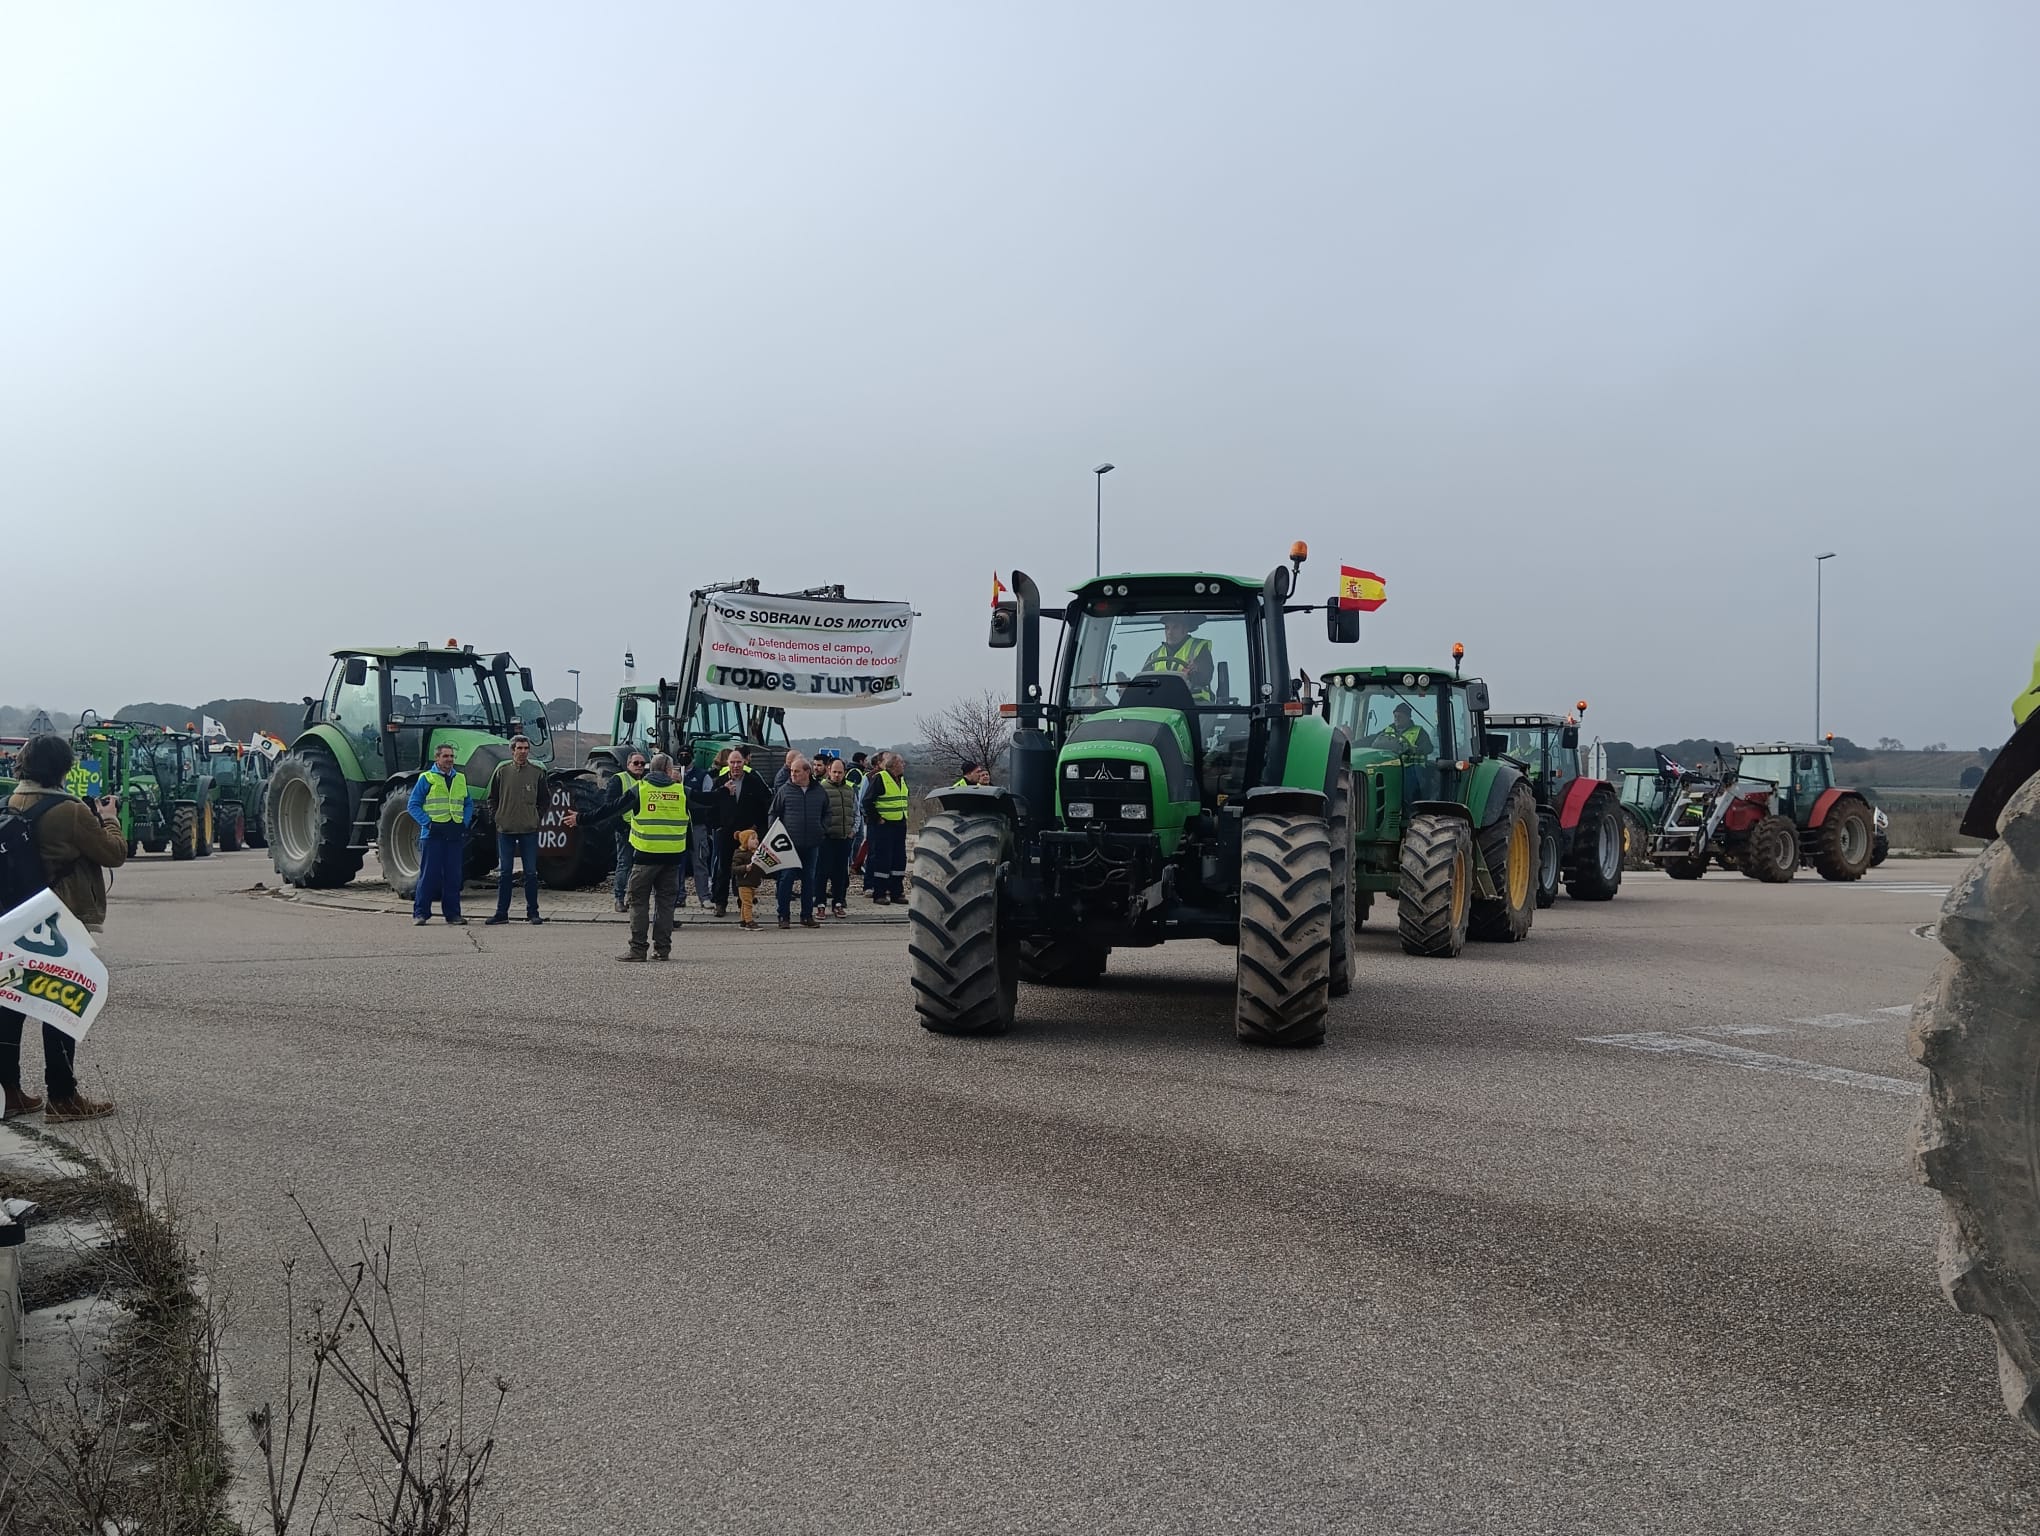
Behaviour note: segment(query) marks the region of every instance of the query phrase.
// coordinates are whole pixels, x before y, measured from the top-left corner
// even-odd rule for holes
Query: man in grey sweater
[[[521,734],[511,739],[511,760],[498,765],[490,781],[488,800],[496,830],[499,870],[498,909],[485,925],[507,924],[513,889],[513,859],[522,857],[528,923],[539,924],[537,860],[539,823],[546,792],[546,770],[530,761],[531,741]]]

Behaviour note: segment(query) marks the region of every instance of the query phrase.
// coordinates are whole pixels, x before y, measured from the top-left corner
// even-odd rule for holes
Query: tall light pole
[[[1113,463],[1107,462],[1094,467],[1095,484],[1097,489],[1094,531],[1094,577],[1102,573],[1102,478],[1116,467]]]
[[[1830,551],[1816,555],[1816,666],[1815,689],[1815,729],[1813,739],[1817,745],[1821,740],[1822,627],[1822,576],[1825,562],[1835,557],[1836,552]]]
[[[580,732],[579,728],[580,708],[579,690],[580,684],[580,669],[570,667],[569,672],[574,679],[574,698],[576,709],[574,725],[574,747],[573,760],[570,766],[576,768],[581,766]]]

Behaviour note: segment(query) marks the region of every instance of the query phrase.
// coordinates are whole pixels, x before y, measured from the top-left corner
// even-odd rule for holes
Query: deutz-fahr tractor
[[[1738,748],[1738,764],[1715,780],[1690,773],[1677,779],[1653,839],[1652,856],[1674,879],[1700,879],[1713,859],[1765,883],[1788,883],[1804,863],[1831,881],[1854,881],[1865,875],[1874,854],[1874,815],[1862,793],[1833,785],[1832,749],[1824,744],[1771,743]]]
[[[194,733],[167,730],[151,723],[101,719],[88,709],[71,733],[75,765],[66,788],[81,798],[116,797],[129,852],[170,853],[175,861],[208,856],[213,852],[214,786],[203,765],[203,744]]]
[[[1012,1024],[1020,980],[1083,983],[1101,976],[1112,950],[1202,938],[1237,947],[1234,1025],[1242,1041],[1305,1046],[1322,1040],[1330,996],[1351,986],[1350,870],[1353,782],[1347,734],[1312,713],[1289,664],[1284,618],[1305,547],[1261,580],[1200,572],[1099,577],[1081,585],[1066,608],[1052,678],[1040,677],[1040,591],[1021,571],[992,615],[991,646],[1018,651],[1010,785],[937,790],[914,855],[909,903],[911,982],[922,1026],[947,1035],[995,1034]],[[1328,629],[1335,642],[1358,639],[1358,612],[1328,609]]]
[[[1460,955],[1469,939],[1509,943],[1528,937],[1535,911],[1536,801],[1522,769],[1501,754],[1502,741],[1487,728],[1487,683],[1458,676],[1465,649],[1455,644],[1453,667],[1413,666],[1334,670],[1323,679],[1326,719],[1354,743],[1353,764],[1357,787],[1354,830],[1354,925],[1363,924],[1376,894],[1394,895],[1401,946],[1412,955],[1446,957]]]
[[[739,581],[716,583],[692,591],[679,680],[651,685],[628,681],[617,693],[611,734],[613,746],[590,752],[587,764],[606,780],[620,770],[632,750],[669,753],[680,771],[708,765],[721,748],[743,744],[755,754],[775,757],[790,749],[782,708],[743,703],[707,695],[700,688],[706,654],[704,639],[710,597],[724,593],[844,600],[845,588],[840,584],[813,587],[792,593],[763,594],[757,577]]]
[[[216,797],[214,820],[218,847],[223,851],[233,851],[241,847],[262,848],[267,845],[264,823],[264,810],[271,763],[263,754],[240,745],[214,743],[208,750],[207,767],[212,775]]]
[[[486,801],[490,779],[519,732],[531,738],[534,762],[550,763],[551,736],[528,669],[518,667],[507,652],[486,656],[451,641],[446,645],[337,650],[325,693],[305,700],[304,730],[270,775],[263,821],[274,865],[283,879],[303,888],[342,885],[353,879],[373,846],[387,881],[400,896],[414,893],[421,865],[417,823],[408,814],[408,794],[441,745],[451,745],[476,809],[466,844],[466,877],[479,878],[495,865],[495,843]],[[594,809],[601,799],[593,777],[580,771],[548,774],[549,799],[541,821],[539,866],[541,879],[554,889],[592,884],[613,865],[613,840],[564,826],[564,811]]]
[[[1562,885],[1577,900],[1608,901],[1618,893],[1624,866],[1625,817],[1615,785],[1586,775],[1582,763],[1578,715],[1504,714],[1489,717],[1489,728],[1504,738],[1502,752],[1525,767],[1538,807],[1539,829],[1535,902],[1540,909],[1552,906]],[[1582,699],[1575,708],[1582,715],[1587,707]]]

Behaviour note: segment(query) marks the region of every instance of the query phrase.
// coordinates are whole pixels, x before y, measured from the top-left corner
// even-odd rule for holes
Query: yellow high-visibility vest
[[[880,819],[889,822],[903,821],[907,814],[909,794],[905,778],[895,778],[888,770],[879,773],[880,789],[875,801],[875,809]]]
[[[2031,687],[2014,701],[2012,710],[2015,726],[2023,726],[2027,720],[2040,705],[2040,649],[2036,649]]]
[[[628,770],[622,770],[619,775],[625,782],[621,792],[623,807],[622,818],[626,828],[630,826],[636,813],[630,810],[628,802],[631,785],[643,785],[647,780],[637,778],[629,774]]]
[[[458,823],[463,820],[464,806],[469,794],[467,782],[463,773],[456,771],[449,780],[435,768],[426,772],[427,790],[423,805],[427,820],[435,824]]]
[[[677,783],[658,785],[647,779],[636,781],[637,810],[629,821],[629,842],[636,854],[677,854],[685,851],[688,843],[689,816],[685,788]]]

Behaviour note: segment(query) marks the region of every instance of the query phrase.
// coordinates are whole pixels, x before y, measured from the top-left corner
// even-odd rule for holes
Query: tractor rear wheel
[[[1473,838],[1470,823],[1460,817],[1426,813],[1412,816],[1406,828],[1400,852],[1398,898],[1399,934],[1404,952],[1416,956],[1449,957],[1460,955],[1467,941],[1473,892]]]
[[[1562,831],[1556,816],[1547,810],[1540,809],[1538,816],[1538,835],[1536,881],[1536,905],[1540,910],[1554,905],[1560,888],[1563,871],[1563,850]]]
[[[1015,1017],[1022,948],[1002,910],[1004,873],[1012,857],[1011,830],[1004,818],[941,812],[927,819],[915,848],[908,901],[910,978],[921,1026],[933,1032],[954,1035],[997,1035],[1009,1029]]]
[[[1567,894],[1576,900],[1605,901],[1615,898],[1623,876],[1623,814],[1612,792],[1600,791],[1590,795],[1574,834],[1573,859],[1566,883]]]
[[[217,846],[221,852],[239,851],[244,845],[244,821],[242,809],[237,805],[230,805],[219,813],[216,819]]]
[[[1763,816],[1750,831],[1740,857],[1739,867],[1744,874],[1763,883],[1790,883],[1799,868],[1800,852],[1796,828],[1789,818],[1774,813]]]
[[[198,806],[191,802],[183,802],[173,805],[170,816],[168,844],[171,857],[178,862],[195,858],[198,839]]]
[[[1844,798],[1834,804],[1816,836],[1815,867],[1823,879],[1844,882],[1861,879],[1871,865],[1874,842],[1873,815],[1867,803],[1856,798]]]
[[[1352,937],[1356,926],[1351,877],[1353,857],[1352,834],[1354,782],[1350,769],[1339,773],[1331,807],[1330,838],[1331,842],[1332,904],[1330,996],[1346,996],[1352,988]]]
[[[322,750],[286,754],[279,762],[268,787],[264,818],[274,867],[282,879],[298,887],[323,888],[344,885],[360,873],[362,851],[350,848],[353,816],[347,781],[338,764]]]
[[[1489,942],[1517,942],[1528,936],[1534,916],[1537,831],[1537,812],[1533,793],[1527,783],[1519,782],[1510,792],[1502,816],[1478,834],[1479,852],[1500,895],[1491,900],[1474,897],[1469,933],[1473,939]]]
[[[384,880],[399,899],[409,899],[414,896],[422,874],[422,854],[421,827],[408,811],[409,783],[397,783],[385,792],[378,822],[377,853]]]
[[[2029,1429],[2040,1434],[2040,1029],[2035,1029],[2031,1000],[2040,990],[2040,777],[2017,790],[1997,822],[1997,837],[1970,866],[1944,905],[1937,935],[1946,949],[1932,997],[1919,1012],[1912,1039],[1914,1054],[1931,1075],[1918,1146],[1919,1169],[1944,1200],[1939,1270],[1943,1289],[1958,1310],[1983,1317],[1996,1332],[2002,1392],[2008,1411]]]
[[[1622,860],[1624,869],[1631,871],[1646,871],[1657,867],[1649,856],[1652,830],[1641,815],[1629,806],[1623,804],[1620,808],[1622,819]]]
[[[1252,1043],[1283,1046],[1313,1046],[1323,1039],[1329,1003],[1334,912],[1332,829],[1322,815],[1250,814],[1242,827],[1235,1021],[1237,1038]]]
[[[1020,979],[1032,984],[1055,986],[1082,986],[1095,983],[1105,975],[1110,951],[1108,947],[1071,940],[1022,943],[1020,953]]]
[[[209,857],[214,850],[213,806],[209,801],[200,801],[196,807],[194,854],[200,858]]]

